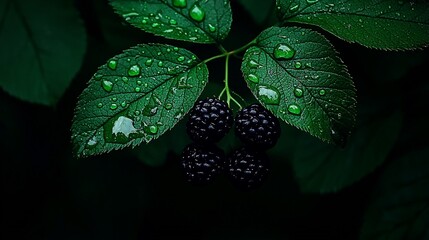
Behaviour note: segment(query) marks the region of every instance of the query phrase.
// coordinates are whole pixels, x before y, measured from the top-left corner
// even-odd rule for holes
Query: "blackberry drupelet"
[[[181,158],[180,165],[184,173],[184,175],[187,181],[196,185],[205,185],[211,182],[223,171],[225,163],[225,155],[223,151],[214,145],[204,146],[193,143],[185,147],[184,151],[182,153]]]
[[[252,104],[238,112],[238,113],[235,119],[235,132],[241,141],[247,145],[253,147],[260,149],[268,149],[273,147],[276,143],[280,135],[281,128],[278,119],[270,112],[261,105],[259,104]]]
[[[192,109],[190,113],[189,119],[187,123],[187,132],[189,136],[194,142],[203,143],[215,143],[222,139],[232,127],[233,121],[232,111],[231,111],[226,103],[216,98],[209,98],[198,101]]]
[[[228,159],[227,173],[233,184],[237,187],[241,189],[246,190],[254,189],[260,186],[264,181],[267,177],[270,171],[268,158],[265,153],[253,150],[248,147],[242,147],[242,148],[235,150]]]

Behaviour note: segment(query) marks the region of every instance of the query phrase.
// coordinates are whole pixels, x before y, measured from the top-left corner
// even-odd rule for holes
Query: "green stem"
[[[207,63],[213,60],[214,60],[225,57],[225,77],[224,82],[225,86],[218,97],[220,100],[225,93],[226,93],[226,101],[229,107],[231,106],[231,101],[237,105],[240,109],[242,108],[241,104],[232,96],[231,91],[229,87],[229,61],[230,57],[235,55],[246,50],[251,46],[257,43],[255,38],[254,40],[239,48],[228,52],[222,45],[217,46],[222,52],[222,54],[214,56],[203,61],[203,63]],[[236,95],[240,97],[239,95],[235,93]]]

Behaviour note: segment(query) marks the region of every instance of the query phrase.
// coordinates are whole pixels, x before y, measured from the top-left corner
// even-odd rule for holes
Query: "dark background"
[[[382,165],[359,181],[335,193],[323,194],[305,194],[300,191],[289,160],[288,145],[280,147],[286,154],[272,156],[272,174],[266,183],[258,190],[247,192],[238,191],[224,178],[207,187],[193,187],[183,181],[177,164],[178,154],[159,144],[152,147],[161,154],[167,153],[167,159],[150,165],[151,159],[142,161],[134,152],[128,150],[118,151],[96,157],[76,159],[71,154],[70,127],[77,98],[98,67],[111,57],[138,43],[160,42],[171,43],[189,49],[202,59],[218,54],[216,47],[171,41],[148,34],[128,25],[114,13],[106,1],[98,0],[93,1],[79,0],[76,4],[84,21],[88,36],[88,46],[86,56],[81,69],[56,107],[45,107],[18,100],[0,90],[0,126],[2,157],[2,236],[6,239],[224,239],[358,239],[364,217],[365,210],[370,202],[376,184],[386,165],[398,157],[415,150],[427,147],[429,90],[427,69],[428,65],[428,49],[409,52],[387,52],[369,49],[356,44],[349,44],[330,35],[324,34],[333,44],[348,67],[357,88],[359,107],[384,106],[379,110],[393,109],[400,110],[402,117],[402,126],[397,143]],[[258,25],[241,5],[232,0],[234,19],[231,33],[225,42],[226,48],[230,50],[246,43],[258,35],[271,21]],[[232,60],[230,76],[233,89],[244,89],[239,92],[253,101],[243,84],[239,61]],[[224,61],[216,61],[209,64],[211,82],[221,83],[224,72]],[[290,138],[307,133],[295,131],[291,126],[283,125],[283,131],[290,134]],[[175,134],[185,135],[183,131],[176,130]]]

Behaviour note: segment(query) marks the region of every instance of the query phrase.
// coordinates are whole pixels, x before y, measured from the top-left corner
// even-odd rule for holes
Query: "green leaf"
[[[8,93],[22,100],[45,105],[55,105],[62,95],[81,66],[86,49],[86,33],[79,16],[73,5],[73,1],[23,0],[10,0],[0,3],[0,63],[2,75],[0,79],[0,86]]]
[[[283,23],[292,22],[309,24],[318,26],[338,37],[349,42],[355,42],[368,47],[381,49],[392,50],[420,48],[429,45],[429,3],[425,1],[371,0],[373,1],[351,0],[277,0],[278,14]]]
[[[142,44],[132,48],[109,60],[105,65],[101,66],[79,98],[72,127],[72,138],[76,156],[94,155],[130,146],[135,146],[143,142],[148,142],[157,138],[175,125],[190,109],[202,91],[208,79],[208,70],[206,64],[200,61],[197,57],[187,50],[166,45],[156,44],[146,45]]]
[[[196,43],[216,43],[224,39],[228,34],[231,28],[232,16],[230,5],[228,0],[212,0],[208,1],[192,0],[146,0],[142,1],[136,0],[111,0],[111,4],[117,13],[123,16],[132,25],[150,33],[172,39],[188,41]]]
[[[360,239],[364,240],[399,239],[427,239],[429,235],[429,193],[428,189],[429,183],[429,151],[426,149],[411,153],[397,160],[388,166],[382,174],[374,192],[373,198],[366,211]]]
[[[332,46],[323,36],[311,30],[293,27],[285,28],[272,27],[262,32],[256,39],[255,45],[247,50],[242,63],[242,71],[249,87],[259,101],[276,116],[290,124],[315,136],[327,142],[343,145],[355,123],[356,112],[355,89],[352,81],[345,67]]]
[[[362,122],[350,139],[347,147],[343,149],[322,143],[309,138],[304,137],[298,140],[294,148],[295,152],[292,158],[292,164],[296,178],[302,192],[320,193],[335,192],[356,182],[382,164],[392,149],[398,137],[401,127],[401,115],[397,112],[385,118],[369,122]]]

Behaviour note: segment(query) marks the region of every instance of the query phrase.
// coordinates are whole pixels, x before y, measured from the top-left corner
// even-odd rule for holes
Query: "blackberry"
[[[190,138],[194,141],[200,143],[214,143],[219,141],[225,136],[232,126],[233,122],[233,118],[232,113],[226,103],[216,98],[207,98],[197,102],[191,111],[189,119],[187,123],[187,132]]]
[[[235,119],[235,132],[241,141],[247,145],[260,149],[269,149],[275,145],[280,135],[280,124],[277,118],[269,111],[259,104],[253,104],[238,112],[238,113]]]
[[[248,190],[256,188],[261,185],[268,175],[269,171],[269,163],[268,158],[264,152],[260,152],[252,150],[248,147],[242,147],[242,148],[235,150],[231,155],[228,160],[227,173],[233,184],[239,188],[244,190]]]
[[[194,143],[187,145],[182,153],[180,164],[185,176],[186,180],[191,183],[198,185],[204,185],[209,183],[213,181],[223,170],[225,162],[225,156],[223,151],[214,145],[202,146]]]

